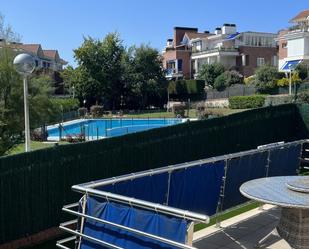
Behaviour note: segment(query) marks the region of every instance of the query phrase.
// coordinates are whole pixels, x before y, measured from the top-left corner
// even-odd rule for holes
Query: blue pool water
[[[55,125],[47,129],[48,133],[48,140],[59,140],[60,133],[62,138],[69,136],[75,137],[83,133],[87,140],[91,140],[104,137],[111,137],[118,136],[130,133],[142,131],[150,129],[157,128],[170,125],[174,125],[182,122],[182,119],[98,119],[90,120],[82,120],[65,124],[64,123],[63,128],[59,128],[59,125]]]

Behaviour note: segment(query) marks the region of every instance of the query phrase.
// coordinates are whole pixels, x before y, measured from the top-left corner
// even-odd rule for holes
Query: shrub
[[[304,91],[298,94],[297,96],[297,100],[302,103],[309,103],[309,90],[305,90],[307,91]]]
[[[224,90],[226,87],[226,80],[225,73],[224,73],[220,75],[215,79],[214,86],[214,88],[219,91]]]
[[[211,64],[206,64],[202,65],[201,69],[199,70],[198,79],[204,80],[207,85],[209,85],[214,86],[215,80],[217,77],[223,73],[224,73],[225,69],[223,65],[219,63],[213,63]]]
[[[250,76],[245,78],[244,79],[244,84],[249,85],[256,83],[255,82],[255,76]]]
[[[307,67],[308,66],[302,63],[300,63],[295,69],[296,72],[298,73],[299,77],[302,81],[306,79],[309,75],[309,68]]]
[[[267,65],[264,65],[256,70],[255,79],[256,79],[255,82],[257,90],[260,93],[267,93],[276,86],[276,81],[278,77],[278,71],[275,67]]]
[[[196,106],[196,115],[198,119],[204,119],[205,115],[205,109],[206,111],[205,104],[204,102],[200,102],[202,103],[198,103]]]
[[[287,78],[283,78],[278,80],[277,81],[276,85],[280,87],[287,86],[289,85],[289,79]]]
[[[251,96],[238,96],[230,97],[229,100],[229,107],[232,109],[239,109],[256,108],[261,107],[264,105],[265,101],[265,96],[263,95],[253,95]]]
[[[218,76],[215,80],[214,87],[215,88],[218,90],[222,90],[225,88],[235,84],[243,84],[243,76],[236,71],[234,70],[230,71],[227,71]]]
[[[78,109],[78,115],[81,116],[85,116],[87,113],[87,108],[83,107],[82,107]]]
[[[99,105],[93,105],[92,107],[91,105],[90,111],[93,116],[96,117],[102,116],[104,112],[104,107]]]
[[[187,107],[186,104],[182,103],[180,104],[174,104],[173,107],[173,112],[176,118],[177,117],[185,117],[185,111]]]

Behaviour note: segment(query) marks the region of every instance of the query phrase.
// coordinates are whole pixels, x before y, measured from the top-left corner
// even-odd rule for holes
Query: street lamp
[[[20,54],[15,57],[13,63],[17,72],[23,77],[24,98],[24,107],[25,127],[25,150],[26,152],[30,151],[30,135],[29,116],[28,95],[28,91],[27,76],[28,76],[34,71],[35,67],[35,62],[33,58],[33,57],[28,54],[22,53],[24,54]]]

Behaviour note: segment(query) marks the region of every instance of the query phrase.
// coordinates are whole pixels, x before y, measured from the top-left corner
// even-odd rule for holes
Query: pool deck
[[[216,225],[209,227],[195,233],[194,234],[194,246],[199,249],[254,249],[257,242],[271,232],[275,227],[279,219],[280,211],[277,207],[270,205],[264,205],[262,209],[258,208],[252,210],[221,222],[221,227],[217,229]],[[260,248],[277,249],[291,249],[287,242],[279,237],[274,235],[271,235]]]

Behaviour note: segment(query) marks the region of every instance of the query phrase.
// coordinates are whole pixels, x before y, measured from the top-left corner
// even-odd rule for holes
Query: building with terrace
[[[64,94],[63,80],[60,76],[60,72],[64,69],[62,68],[68,63],[60,57],[57,50],[46,49],[48,50],[42,48],[41,44],[26,44],[15,42],[8,42],[3,39],[0,39],[0,48],[6,47],[12,50],[14,54],[27,53],[33,56],[36,65],[36,69],[35,71],[37,75],[41,74],[50,76],[54,82],[55,94]]]
[[[278,66],[279,70],[284,71],[289,71],[294,68],[298,63],[303,62],[309,65],[309,9],[301,12],[289,21],[293,25],[289,28],[284,30],[279,31],[278,41],[279,45],[279,62]]]
[[[269,64],[274,66],[278,66],[278,50],[276,40],[277,34],[261,32],[238,32],[236,24],[225,24],[221,27],[215,29],[214,34],[207,31],[203,33],[199,33],[197,28],[182,28],[178,27],[174,28],[174,39],[169,39],[166,47],[163,52],[163,65],[167,72],[166,77],[170,79],[185,78],[195,78],[203,64],[209,64],[217,62],[222,63],[227,69],[236,70],[246,77],[254,74],[256,68],[265,64]]]
[[[0,47],[6,46],[11,49],[16,53],[27,53],[33,56],[36,64],[36,68],[39,69],[48,69],[52,71],[60,71],[64,68],[62,67],[68,63],[65,60],[61,59],[57,50],[46,50],[42,48],[41,44],[26,44],[14,42],[7,42],[4,40],[0,40]]]

